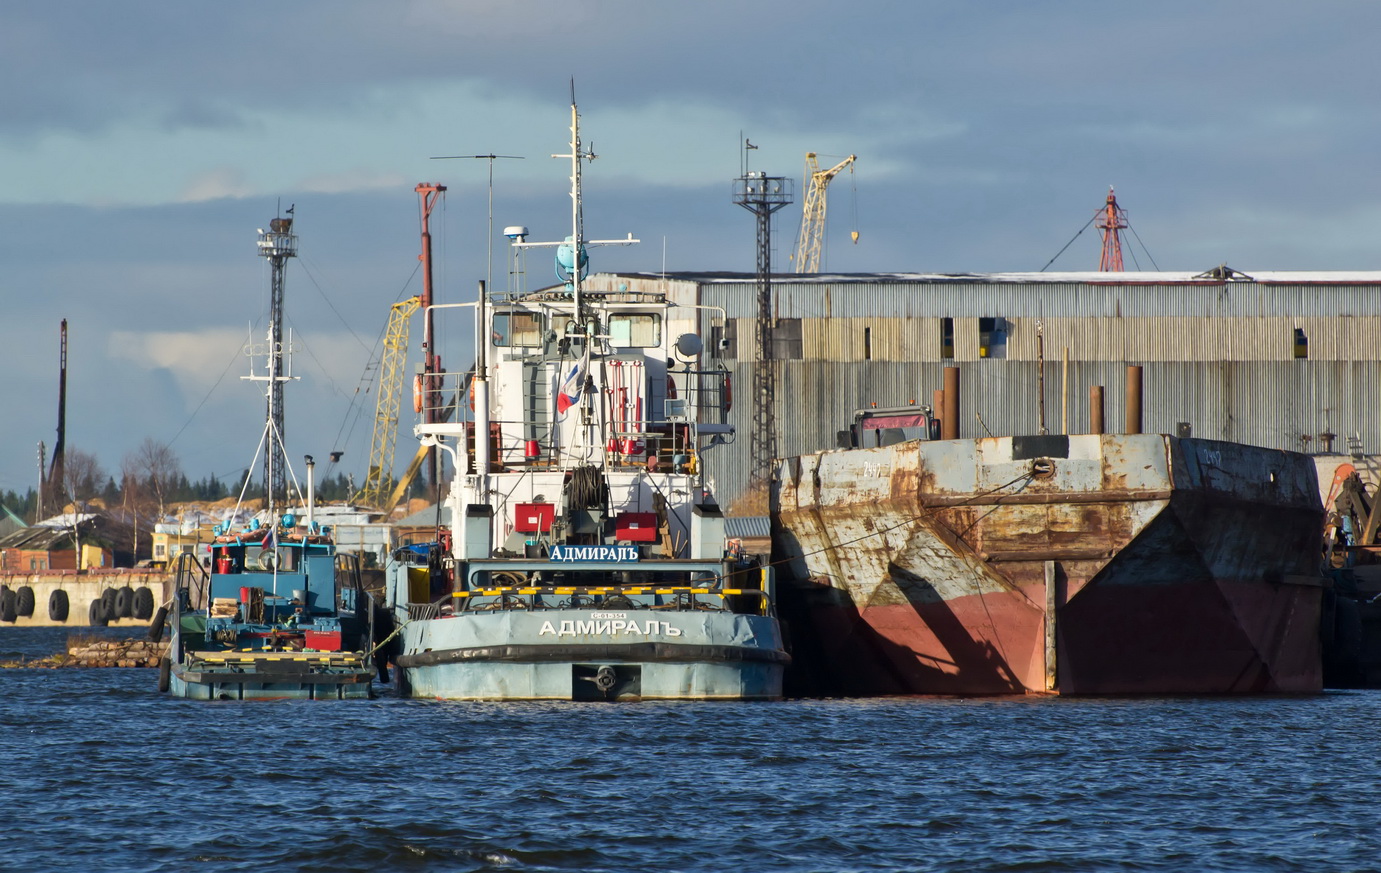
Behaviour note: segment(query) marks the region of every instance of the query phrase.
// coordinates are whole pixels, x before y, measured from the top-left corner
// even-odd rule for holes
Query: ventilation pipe
[[[1128,365],[1126,372],[1126,422],[1125,433],[1132,434],[1142,433],[1142,367],[1138,365]]]
[[[959,367],[944,367],[943,410],[941,422],[941,438],[948,440],[959,438]]]

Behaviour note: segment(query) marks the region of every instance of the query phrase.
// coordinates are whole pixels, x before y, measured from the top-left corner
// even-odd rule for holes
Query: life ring
[[[726,372],[723,378],[723,407],[726,412],[731,410],[733,402],[732,381],[731,375]]]
[[[414,412],[421,413],[424,406],[424,386],[423,377],[420,373],[414,376],[413,389],[413,402]]]
[[[276,566],[281,567],[283,554],[276,548],[263,547],[259,553],[256,559],[257,566],[262,570],[268,572],[273,571]]]

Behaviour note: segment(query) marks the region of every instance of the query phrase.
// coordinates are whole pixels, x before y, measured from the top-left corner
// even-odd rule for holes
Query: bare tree
[[[180,461],[168,445],[148,436],[132,455],[126,458],[126,464],[135,472],[140,483],[151,491],[157,501],[159,519],[164,515],[166,498],[169,492],[182,476]]]
[[[78,450],[73,450],[66,453],[62,485],[64,497],[72,504],[77,511],[82,511],[89,500],[99,494],[108,477],[94,454]]]
[[[145,499],[144,491],[139,477],[140,472],[135,453],[129,453],[124,458],[121,468],[121,484],[122,506],[126,516],[132,522],[133,530],[132,551],[137,557],[139,542],[139,521]]]
[[[108,478],[94,454],[78,450],[73,450],[66,453],[62,479],[62,486],[65,498],[71,503],[74,512],[73,535],[77,558],[77,570],[82,569],[82,557],[80,535],[80,514],[84,512],[88,501],[100,492],[102,483]]]

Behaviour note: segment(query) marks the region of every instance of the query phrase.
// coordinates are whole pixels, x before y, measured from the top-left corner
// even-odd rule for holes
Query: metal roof
[[[982,284],[1050,284],[1069,283],[1127,285],[1150,284],[1195,284],[1214,285],[1247,283],[1268,284],[1381,284],[1381,271],[1346,270],[1342,271],[1248,271],[1232,271],[1232,278],[1220,278],[1201,272],[1175,271],[1105,272],[969,272],[947,273],[907,272],[828,273],[807,274],[773,273],[773,283],[821,284],[840,283],[871,284],[940,284],[957,283]],[[628,278],[690,281],[702,284],[756,282],[756,273],[727,271],[678,271],[656,272],[634,271],[606,274]]]
[[[730,539],[758,538],[767,538],[771,536],[769,516],[726,516],[724,520],[725,536]]]

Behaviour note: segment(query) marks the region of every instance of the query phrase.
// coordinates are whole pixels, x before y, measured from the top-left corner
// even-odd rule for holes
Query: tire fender
[[[160,606],[154,614],[148,633],[148,637],[151,641],[156,643],[161,641],[168,614],[167,607]]]
[[[67,593],[61,589],[56,589],[51,594],[49,599],[48,610],[50,620],[57,622],[66,622],[69,614],[70,607]]]
[[[26,585],[17,589],[16,596],[16,614],[25,617],[33,616],[35,607],[35,595],[32,587]]]

